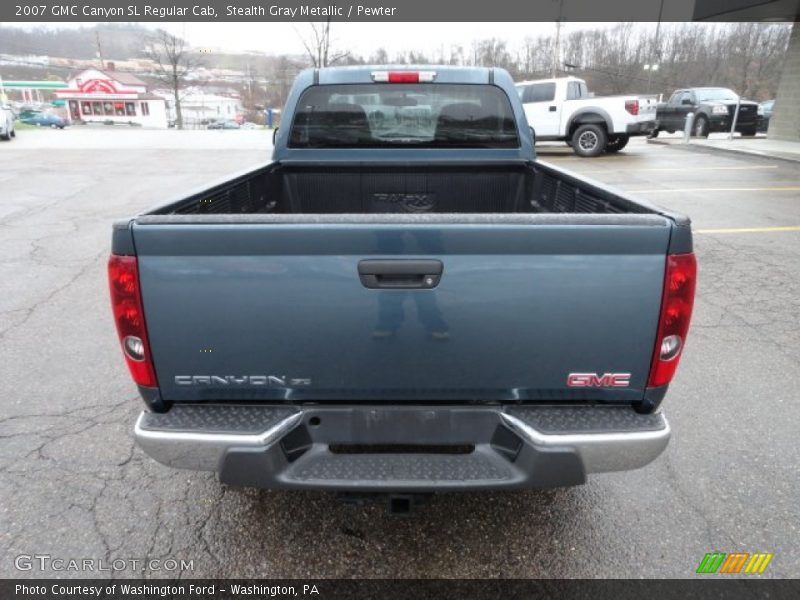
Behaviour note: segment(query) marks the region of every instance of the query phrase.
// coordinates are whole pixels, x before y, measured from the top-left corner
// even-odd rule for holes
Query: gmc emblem
[[[607,373],[600,375],[596,373],[569,373],[567,379],[567,387],[629,387],[631,373]]]

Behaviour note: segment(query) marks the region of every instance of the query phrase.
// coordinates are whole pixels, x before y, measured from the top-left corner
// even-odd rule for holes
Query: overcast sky
[[[495,37],[510,41],[521,41],[527,35],[545,34],[555,31],[555,24],[545,23],[360,23],[347,22],[332,24],[332,30],[335,41],[357,54],[367,55],[383,46],[391,55],[400,51],[415,50],[429,52],[456,44],[468,45],[474,39]],[[207,44],[218,48],[241,50],[255,50],[270,53],[303,53],[303,48],[298,35],[308,35],[311,27],[306,23],[174,23],[168,24],[172,32],[177,34],[185,32],[186,38],[194,45]]]
[[[473,40],[495,37],[507,41],[510,47],[517,47],[526,36],[546,35],[555,33],[555,23],[362,23],[345,22],[332,24],[333,35],[339,46],[358,54],[367,56],[382,46],[392,55],[401,51],[415,50],[429,53],[458,43],[468,48]],[[308,23],[244,23],[193,22],[189,23],[140,23],[147,27],[160,27],[186,38],[193,46],[228,51],[255,51],[271,54],[300,54],[304,52],[299,34],[308,35],[309,27]],[[75,28],[83,26],[91,27],[95,23],[19,23],[21,27]],[[615,23],[565,23],[561,32],[567,32],[579,29],[609,27]]]

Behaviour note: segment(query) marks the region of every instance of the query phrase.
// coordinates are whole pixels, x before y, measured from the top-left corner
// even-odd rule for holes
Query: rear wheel
[[[695,137],[700,137],[707,138],[709,134],[709,127],[707,118],[703,116],[700,116],[696,118],[693,129]]]
[[[741,131],[742,136],[751,137],[756,135],[756,129],[754,128],[749,128]]]
[[[605,151],[608,140],[606,132],[602,127],[594,124],[585,124],[579,126],[572,135],[572,145],[574,152],[580,156],[587,157],[593,157],[598,155]]]
[[[629,141],[629,135],[617,135],[609,137],[606,147],[606,152],[613,153],[617,152],[621,150],[626,146]]]

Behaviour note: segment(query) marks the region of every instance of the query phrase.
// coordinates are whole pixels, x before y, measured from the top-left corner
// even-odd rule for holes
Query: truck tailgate
[[[449,215],[438,215],[424,223],[382,223],[332,218],[325,222],[273,222],[255,215],[218,222],[169,223],[147,216],[132,224],[147,327],[161,395],[165,400],[438,401],[588,400],[635,401],[643,397],[656,333],[670,228],[667,218],[656,215],[532,215],[457,215],[459,222],[445,222]],[[569,373],[630,373],[628,387],[569,387]],[[417,266],[441,264],[441,273],[430,283]],[[358,274],[361,261],[384,270],[383,275]],[[384,266],[400,265],[394,274]]]
[[[657,108],[657,96],[643,96],[639,98],[639,107],[637,121],[640,122],[653,120],[656,118]]]

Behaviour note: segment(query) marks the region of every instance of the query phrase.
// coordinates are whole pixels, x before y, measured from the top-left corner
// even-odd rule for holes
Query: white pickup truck
[[[595,97],[590,94],[585,81],[574,77],[526,81],[515,84],[529,124],[533,129],[537,141],[567,141],[577,155],[591,157],[606,152],[616,152],[624,148],[631,136],[648,134],[656,128],[656,116],[657,98],[653,96],[622,95],[618,96]]]

